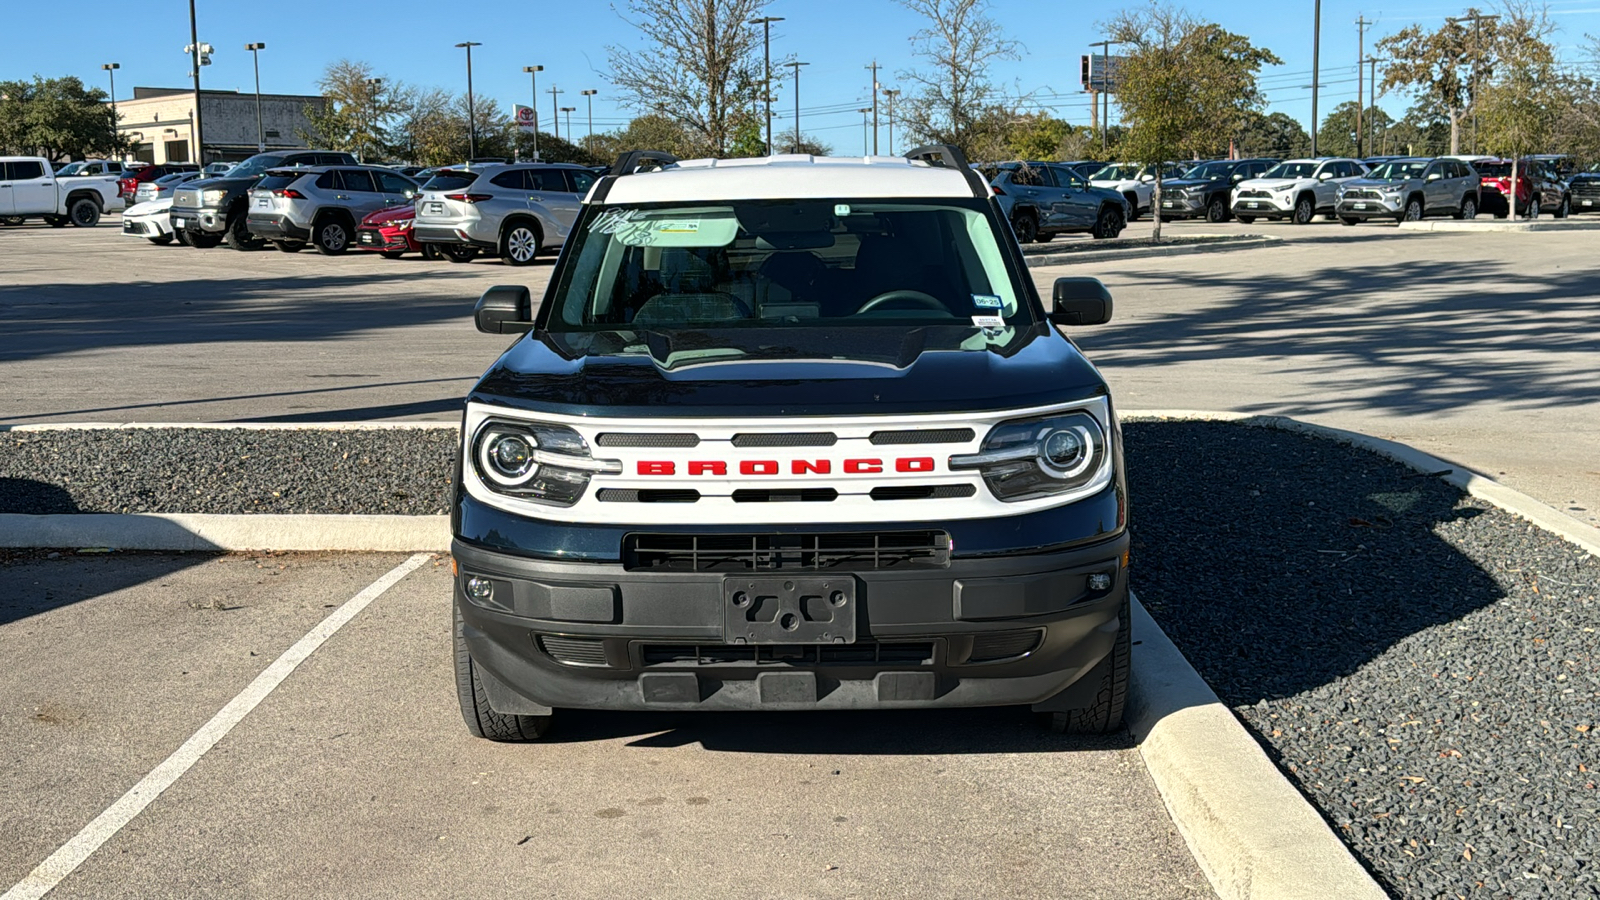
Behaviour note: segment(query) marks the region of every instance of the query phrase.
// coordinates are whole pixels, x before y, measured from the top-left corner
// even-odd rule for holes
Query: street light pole
[[[102,69],[107,71],[110,78],[110,97],[111,107],[113,114],[113,132],[120,135],[119,116],[117,110],[115,94],[115,77],[114,73],[116,69],[120,68],[120,63],[112,63],[102,64]]]
[[[467,80],[467,93],[469,108],[469,161],[477,156],[475,106],[473,92],[472,73],[471,50],[473,46],[481,46],[481,42],[474,42],[468,41],[455,44],[455,48],[465,48],[466,52]]]
[[[262,41],[245,44],[245,50],[252,51],[255,77],[255,86],[256,108],[258,131],[258,153],[265,151],[263,119],[259,72],[259,51],[266,48],[266,44]]]
[[[196,162],[202,168],[206,165],[203,157],[200,70],[201,51],[197,36],[196,7],[195,0],[189,0],[189,13],[191,28],[191,55],[193,84],[195,96],[194,109],[192,115],[192,131],[194,139]]]
[[[863,156],[869,155],[869,146],[868,129],[869,123],[868,114],[874,112],[873,107],[863,107],[858,110],[863,116]]]
[[[799,75],[800,77],[800,67],[810,64],[806,62],[792,61],[786,64],[793,69],[795,110],[794,111],[794,141],[791,151],[798,154],[801,143]]]
[[[598,89],[589,89],[579,92],[586,97],[587,105],[587,132],[586,143],[592,146],[593,127],[592,116],[592,97],[598,93]],[[769,124],[769,134],[770,132],[770,122]]]
[[[1102,89],[1100,93],[1104,94],[1103,109],[1101,117],[1102,155],[1108,155],[1109,107],[1111,100],[1112,87],[1109,77],[1110,64],[1109,47],[1114,44],[1119,44],[1124,42],[1107,39],[1095,42],[1091,42],[1091,46],[1102,46],[1103,71],[1102,76]],[[1091,88],[1093,85],[1093,78],[1091,73]]]
[[[1320,87],[1319,70],[1320,35],[1320,16],[1321,0],[1314,0],[1314,24],[1313,61],[1311,93],[1311,127],[1310,131],[1311,145],[1311,157],[1318,157],[1318,96]]]
[[[764,54],[765,68],[764,95],[766,134],[766,151],[768,156],[773,155],[772,125],[771,106],[772,102],[771,89],[770,34],[770,23],[784,21],[783,17],[766,16],[748,21],[748,24],[758,24],[763,26],[764,36]]]
[[[1368,23],[1363,16],[1358,17],[1358,61],[1357,70],[1358,80],[1356,130],[1356,156],[1359,158],[1364,156],[1363,148],[1364,144],[1363,138],[1364,132],[1362,125],[1363,120],[1362,97],[1363,91],[1361,63],[1364,57],[1364,34],[1367,25],[1376,23]]]
[[[532,94],[532,107],[534,119],[533,146],[533,161],[539,161],[538,138],[538,117],[537,106],[538,102],[536,77],[538,72],[544,69],[543,65],[524,66],[523,71],[530,75]]]
[[[882,92],[888,99],[888,148],[890,156],[894,156],[894,135],[895,107],[896,99],[901,92],[901,89],[886,89]]]
[[[566,123],[570,142],[572,131],[570,120],[570,113],[576,110],[576,107],[566,106],[568,107],[561,107],[559,111],[567,113]]]
[[[1469,83],[1469,104],[1472,109],[1472,144],[1473,152],[1481,152],[1478,140],[1478,112],[1476,104],[1476,95],[1483,54],[1482,39],[1482,22],[1499,20],[1500,15],[1488,15],[1475,12],[1469,15],[1458,17],[1448,17],[1447,22],[1454,24],[1464,21],[1471,21],[1474,25],[1473,69]],[[1451,153],[1456,152],[1454,146]]]

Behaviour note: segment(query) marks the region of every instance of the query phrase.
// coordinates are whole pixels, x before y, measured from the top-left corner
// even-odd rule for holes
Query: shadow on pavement
[[[183,570],[204,564],[224,554],[213,552],[165,553],[103,553],[83,554],[71,549],[57,551],[0,549],[0,626],[166,577]],[[60,552],[60,558],[48,559],[49,552]]]

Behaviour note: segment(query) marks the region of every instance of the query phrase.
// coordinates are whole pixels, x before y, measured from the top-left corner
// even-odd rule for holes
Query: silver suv
[[[1480,175],[1468,162],[1454,158],[1401,158],[1381,164],[1366,176],[1347,182],[1338,189],[1337,216],[1347,226],[1374,219],[1417,221],[1426,216],[1450,215],[1457,219],[1474,219],[1478,213],[1480,202]]]
[[[265,239],[284,252],[296,252],[310,242],[324,255],[343,254],[356,236],[358,223],[367,215],[383,208],[408,202],[417,195],[418,183],[390,169],[368,166],[318,166],[268,170],[250,192],[246,226],[251,234]]]
[[[512,164],[475,166],[441,169],[424,185],[416,203],[414,230],[418,242],[435,244],[453,262],[468,262],[484,251],[495,253],[510,265],[528,265],[539,253],[557,249],[564,243],[581,207],[581,201],[597,177],[591,170],[575,165],[553,164]]]

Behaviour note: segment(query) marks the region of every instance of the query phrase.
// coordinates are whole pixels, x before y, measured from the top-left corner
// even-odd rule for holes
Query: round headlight
[[[1068,476],[1078,474],[1089,462],[1092,456],[1091,439],[1085,429],[1076,426],[1048,432],[1039,443],[1041,462],[1049,468]]]
[[[480,460],[483,470],[494,480],[506,486],[518,485],[531,479],[537,472],[539,467],[535,461],[536,441],[532,436],[519,431],[495,430],[485,435],[480,446]]]

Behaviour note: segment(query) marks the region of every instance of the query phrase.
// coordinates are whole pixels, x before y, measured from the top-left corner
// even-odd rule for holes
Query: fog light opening
[[[1110,574],[1102,573],[1095,573],[1088,576],[1088,588],[1093,591],[1108,591],[1112,587],[1113,579]]]
[[[476,576],[470,576],[465,583],[465,591],[469,598],[477,602],[483,602],[489,600],[493,594],[493,584],[490,580]]]

